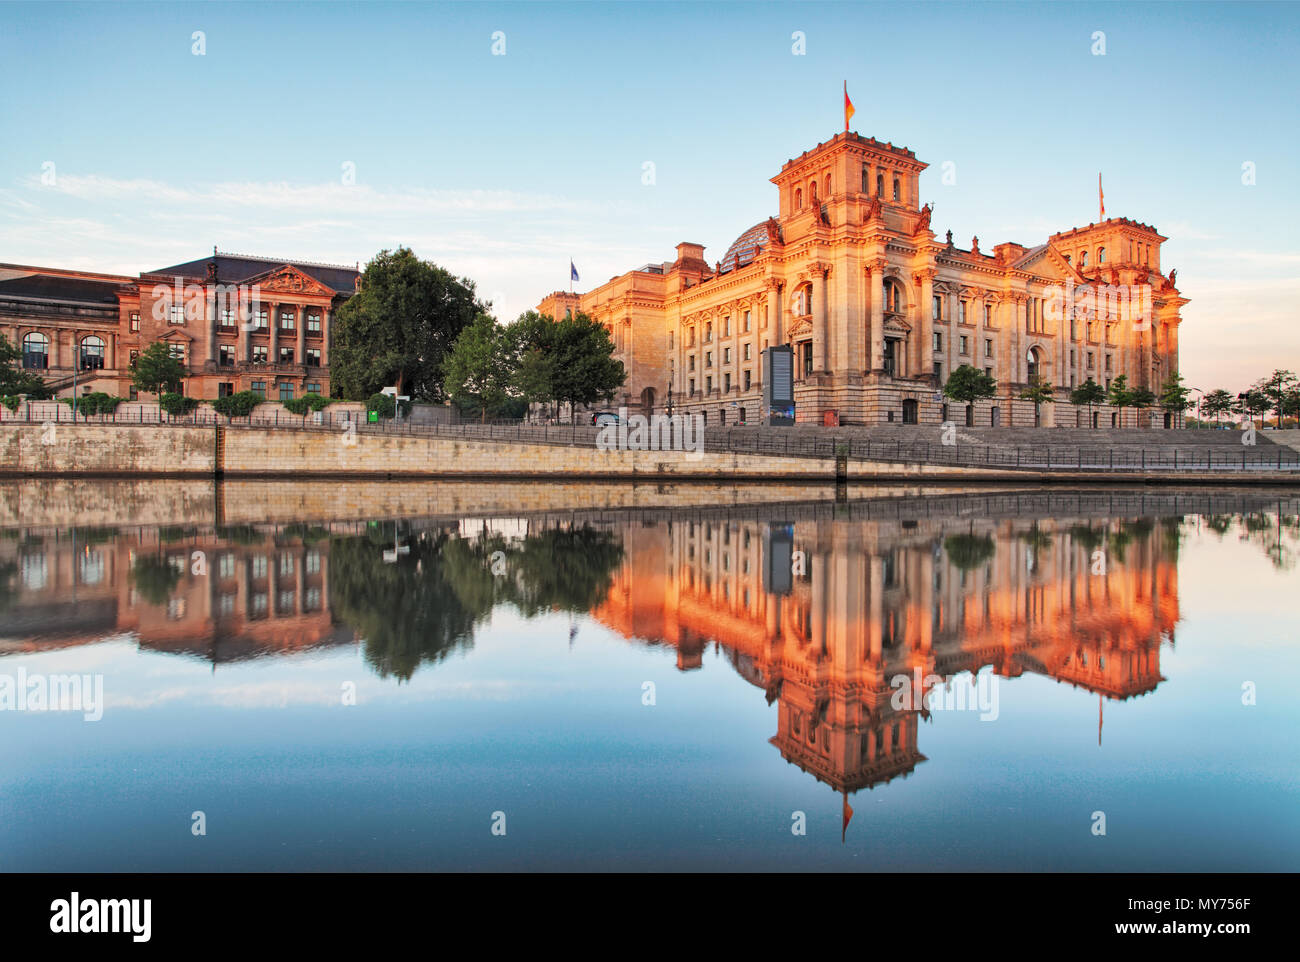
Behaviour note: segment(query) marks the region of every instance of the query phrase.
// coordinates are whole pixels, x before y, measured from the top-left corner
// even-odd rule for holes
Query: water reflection
[[[69,647],[129,634],[142,649],[207,659],[211,665],[355,644],[376,676],[404,681],[473,646],[476,633],[493,612],[508,608],[526,619],[558,611],[590,618],[636,645],[669,647],[680,671],[700,670],[709,644],[723,650],[737,673],[778,706],[774,744],[783,758],[846,796],[850,794],[910,773],[923,762],[921,725],[932,716],[924,702],[900,706],[894,695],[900,675],[948,690],[987,671],[1001,680],[1034,674],[1096,694],[1101,703],[1147,696],[1162,686],[1161,651],[1174,643],[1180,616],[1177,570],[1180,546],[1191,525],[1257,545],[1277,567],[1291,567],[1300,533],[1300,502],[1269,495],[1007,494],[614,513],[569,512],[521,518],[199,528],[17,530],[0,540],[0,655]]]

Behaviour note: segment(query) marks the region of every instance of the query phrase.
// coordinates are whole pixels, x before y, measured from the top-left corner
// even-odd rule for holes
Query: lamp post
[[[1200,388],[1190,387],[1189,390],[1194,391],[1199,395],[1197,400],[1196,407],[1197,428],[1200,429],[1202,427],[1201,414],[1201,402],[1203,399],[1204,393]]]

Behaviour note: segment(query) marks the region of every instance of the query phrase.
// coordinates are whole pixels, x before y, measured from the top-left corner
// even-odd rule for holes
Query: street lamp
[[[1194,387],[1190,387],[1189,390],[1197,392],[1199,396],[1197,402],[1196,407],[1197,427],[1198,429],[1202,427],[1201,414],[1201,401],[1203,400],[1204,392],[1200,389]]]

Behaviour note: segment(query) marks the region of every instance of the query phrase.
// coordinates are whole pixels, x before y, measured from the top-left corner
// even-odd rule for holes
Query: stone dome
[[[769,221],[765,220],[744,231],[730,246],[720,263],[719,273],[725,273],[748,264],[753,261],[758,252],[769,243]]]

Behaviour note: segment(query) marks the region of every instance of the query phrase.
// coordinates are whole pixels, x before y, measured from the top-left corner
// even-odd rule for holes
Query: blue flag
[[[579,274],[571,259],[570,267],[571,269],[571,280],[575,282],[579,282],[580,280]]]

